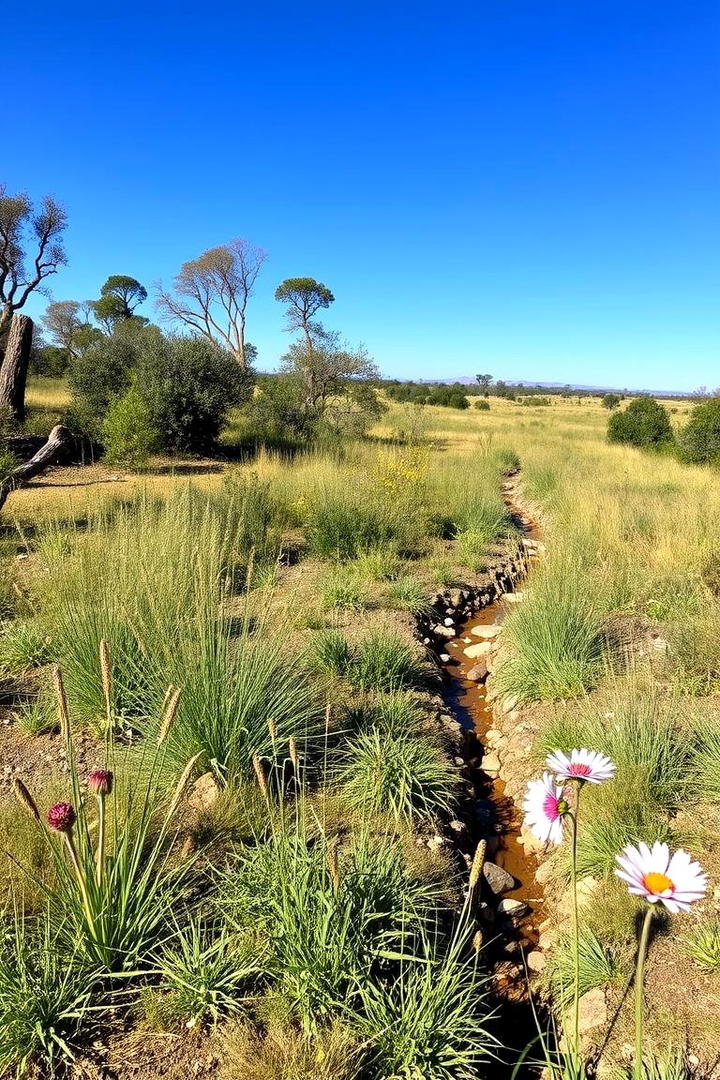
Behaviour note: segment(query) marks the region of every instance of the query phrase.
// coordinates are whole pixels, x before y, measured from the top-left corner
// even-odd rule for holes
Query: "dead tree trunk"
[[[0,409],[9,410],[17,421],[23,422],[25,414],[25,393],[27,374],[31,351],[33,331],[33,322],[29,317],[21,314],[14,314],[4,354],[0,368]]]
[[[0,510],[4,506],[6,499],[11,492],[26,485],[29,481],[55,463],[60,456],[74,441],[74,437],[71,431],[63,425],[56,425],[49,434],[47,441],[29,461],[19,466],[11,473],[0,481]]]

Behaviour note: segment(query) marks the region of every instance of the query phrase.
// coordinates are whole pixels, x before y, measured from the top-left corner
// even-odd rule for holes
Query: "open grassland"
[[[626,842],[664,840],[692,851],[710,873],[709,897],[694,913],[657,926],[648,971],[648,1041],[660,1053],[689,1039],[705,1062],[720,1049],[714,1004],[720,985],[720,905],[713,891],[720,880],[720,714],[716,697],[720,675],[720,497],[714,472],[605,442],[607,414],[598,401],[553,399],[546,407],[492,399],[489,411],[393,405],[369,440],[287,456],[265,450],[240,461],[155,460],[142,476],[96,465],[58,470],[11,496],[4,511],[6,566],[0,664],[7,705],[4,753],[41,808],[68,801],[78,808],[76,869],[64,859],[63,832],[47,845],[27,809],[4,800],[1,823],[12,853],[2,885],[11,917],[0,968],[0,1075],[85,1054],[96,1024],[122,1057],[120,1023],[142,1042],[154,1032],[193,1032],[191,1048],[158,1064],[158,1072],[184,1076],[211,1038],[224,1080],[278,1077],[282,1080],[469,1080],[482,1075],[494,1046],[483,954],[470,947],[474,907],[464,860],[431,841],[461,809],[464,790],[451,737],[439,722],[438,673],[413,637],[414,619],[438,588],[479,580],[496,553],[516,543],[516,531],[500,495],[502,472],[520,462],[522,497],[536,509],[547,551],[502,630],[502,657],[492,682],[514,701],[531,733],[508,766],[524,780],[537,774],[548,751],[584,745],[607,753],[617,765],[617,779],[587,793],[578,855],[583,911],[582,990],[606,987],[618,1015],[590,1035],[621,1065],[631,1025],[626,998],[635,950],[637,905],[614,877],[615,856]],[[568,849],[562,846],[548,864],[549,931],[545,981],[560,1006],[568,1001]],[[58,663],[75,732],[75,787],[68,778],[51,670]],[[106,805],[87,796],[80,812],[81,783],[98,763],[113,769],[116,783]],[[62,408],[61,388],[39,384],[29,400],[38,409]],[[683,423],[688,406],[677,402],[673,420]]]

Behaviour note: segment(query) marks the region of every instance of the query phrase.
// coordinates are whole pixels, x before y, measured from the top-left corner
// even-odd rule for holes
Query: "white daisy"
[[[614,776],[616,769],[615,764],[603,754],[583,748],[572,750],[569,756],[558,750],[547,757],[547,765],[559,779],[576,780],[583,782],[600,783]]]
[[[523,805],[525,813],[525,823],[542,843],[560,844],[563,839],[563,816],[568,812],[569,807],[563,796],[562,786],[556,785],[551,774],[546,772],[541,780],[531,781],[528,785],[527,792]]]
[[[679,848],[671,857],[667,843],[655,842],[651,850],[645,842],[640,842],[637,847],[628,844],[617,858],[620,869],[616,870],[617,876],[628,884],[630,894],[643,897],[650,903],[661,902],[672,913],[690,910],[692,903],[702,898],[706,892],[708,881],[707,876],[698,863],[692,860],[688,853]]]

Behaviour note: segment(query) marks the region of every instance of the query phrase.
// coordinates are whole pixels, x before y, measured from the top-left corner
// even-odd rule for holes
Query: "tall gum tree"
[[[258,275],[267,256],[266,252],[243,239],[236,239],[225,245],[209,249],[196,259],[184,263],[175,279],[171,290],[164,290],[161,284],[157,287],[156,306],[167,320],[181,324],[204,336],[232,353],[243,371],[248,369],[252,358],[251,351],[245,337],[247,307]]]
[[[24,306],[33,291],[42,290],[43,282],[67,262],[61,236],[67,224],[66,213],[53,197],[45,196],[36,210],[27,193],[10,194],[5,184],[0,184],[0,409],[8,410],[18,419],[24,415],[25,376],[29,359],[28,330],[24,323],[17,328],[12,340],[12,349],[8,348],[13,318]]]

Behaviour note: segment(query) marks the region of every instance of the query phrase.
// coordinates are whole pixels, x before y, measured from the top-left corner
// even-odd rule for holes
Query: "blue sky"
[[[608,0],[392,4],[375,2],[235,4],[51,5],[42,0],[31,9],[13,5],[3,62],[11,138],[4,138],[0,178],[37,196],[51,190],[68,207],[68,266],[51,281],[54,299],[93,297],[109,273],[131,273],[146,284],[171,279],[183,261],[236,236],[245,236],[270,252],[249,311],[248,337],[260,347],[260,368],[271,368],[288,343],[273,289],[286,276],[312,275],[328,284],[337,297],[325,320],[353,342],[363,341],[387,375],[402,377],[449,377],[488,371],[497,377],[686,389],[720,383],[720,5]]]

